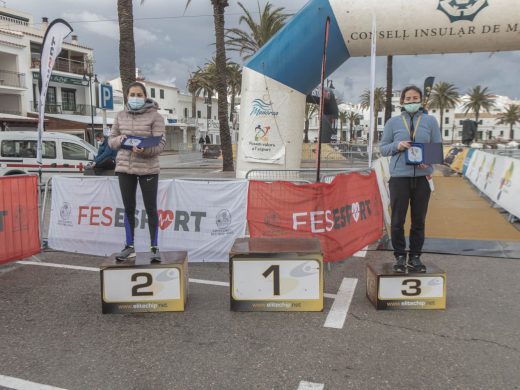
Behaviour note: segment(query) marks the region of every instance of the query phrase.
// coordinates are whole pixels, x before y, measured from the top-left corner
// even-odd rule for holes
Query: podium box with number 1
[[[230,283],[231,309],[235,311],[323,311],[323,259],[319,240],[315,239],[295,238],[242,238],[236,240],[230,252]]]
[[[113,256],[101,265],[101,285],[102,313],[126,313],[184,311],[187,299],[188,260],[186,251],[161,252],[162,263],[149,263],[149,253],[138,253],[135,259],[122,262],[117,262]]]

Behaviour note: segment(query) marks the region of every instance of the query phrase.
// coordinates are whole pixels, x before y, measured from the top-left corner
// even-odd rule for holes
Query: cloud
[[[118,23],[105,16],[87,11],[83,11],[79,13],[65,13],[63,17],[72,21],[70,23],[74,26],[79,25],[87,31],[118,41],[119,39],[119,27]],[[134,23],[134,40],[137,47],[142,46],[159,41],[158,35],[150,30],[140,27],[136,27]]]

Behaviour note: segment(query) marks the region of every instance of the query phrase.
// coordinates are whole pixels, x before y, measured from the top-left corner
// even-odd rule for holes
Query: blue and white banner
[[[71,26],[63,19],[56,19],[49,24],[44,37],[41,51],[40,66],[40,73],[39,88],[40,94],[38,102],[38,131],[37,154],[37,163],[42,165],[42,137],[44,129],[44,118],[46,98],[47,91],[55,61],[61,51],[63,41],[73,30]]]
[[[203,261],[220,262],[228,261],[230,250],[236,238],[244,236],[246,227],[247,196],[248,182],[244,180],[219,182],[178,180],[160,180],[158,196],[159,232],[158,238],[160,251],[187,250],[189,262],[199,262]],[[48,237],[49,247],[59,250],[102,256],[108,256],[121,250],[125,244],[124,210],[117,178],[73,178],[54,176],[52,184],[53,189],[50,225]],[[150,240],[146,214],[140,189],[137,190],[135,246],[137,252],[149,252]]]
[[[465,174],[466,178],[471,181],[474,185],[494,202],[514,216],[520,219],[520,203],[518,200],[518,194],[520,194],[520,161],[512,158],[476,150],[471,156],[468,167]]]

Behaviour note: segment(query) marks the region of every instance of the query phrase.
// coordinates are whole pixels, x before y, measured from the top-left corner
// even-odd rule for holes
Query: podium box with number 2
[[[319,239],[292,238],[243,238],[235,241],[230,253],[230,283],[231,309],[235,311],[323,311],[323,261]]]
[[[446,309],[446,273],[434,265],[426,264],[427,269],[427,273],[395,273],[393,270],[393,263],[385,263],[381,264],[367,264],[367,296],[377,309],[391,310],[398,309]]]
[[[116,262],[114,257],[101,264],[101,285],[102,313],[126,313],[184,311],[187,299],[188,260],[186,251],[179,251],[175,252],[161,252],[162,263],[149,263],[149,253],[138,253],[133,261]]]

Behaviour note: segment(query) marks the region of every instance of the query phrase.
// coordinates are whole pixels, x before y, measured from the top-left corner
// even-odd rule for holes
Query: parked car
[[[44,132],[42,146],[42,176],[44,180],[55,174],[64,174],[73,175],[82,174],[84,167],[93,160],[97,152],[96,148],[77,136],[58,132]],[[37,140],[37,131],[5,131],[0,133],[0,176],[33,173],[38,173],[39,165],[36,160]]]
[[[220,145],[212,144],[208,144],[210,145],[205,145],[203,150],[202,157],[205,158],[209,158],[218,159],[221,155],[222,154],[221,147]]]

